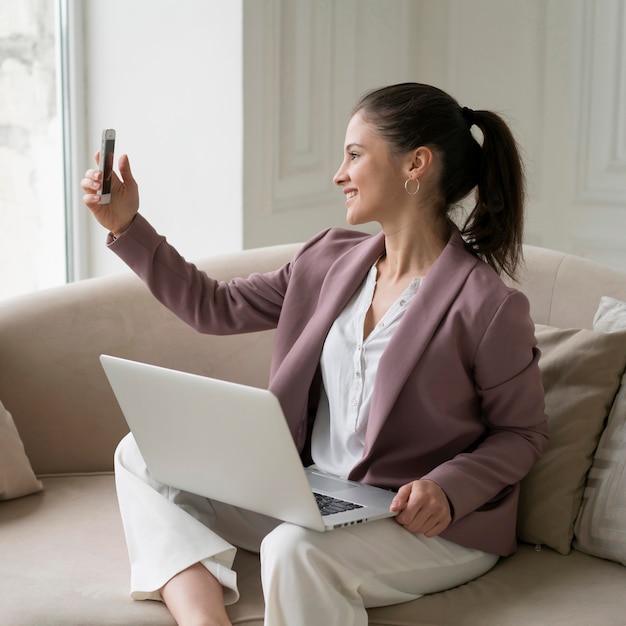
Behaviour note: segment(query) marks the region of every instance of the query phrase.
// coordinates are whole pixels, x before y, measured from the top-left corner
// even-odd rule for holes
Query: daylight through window
[[[57,3],[50,0],[31,0],[27,2],[12,0],[0,0],[0,286],[0,299],[63,283],[66,279],[64,186],[59,73],[59,12]]]

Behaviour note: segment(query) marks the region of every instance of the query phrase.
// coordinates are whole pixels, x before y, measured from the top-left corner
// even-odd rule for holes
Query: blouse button
[[[403,300],[400,300],[399,304],[401,305],[399,306],[404,306],[406,304],[406,300],[402,299]]]

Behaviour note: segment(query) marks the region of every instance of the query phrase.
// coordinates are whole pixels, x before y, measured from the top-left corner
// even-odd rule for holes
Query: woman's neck
[[[401,227],[383,229],[385,236],[385,255],[379,264],[379,276],[387,281],[398,282],[417,276],[424,277],[446,246],[450,235],[450,223],[446,220],[444,222],[405,225]]]

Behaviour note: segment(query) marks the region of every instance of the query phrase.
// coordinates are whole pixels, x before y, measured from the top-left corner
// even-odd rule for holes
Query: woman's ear
[[[410,157],[409,170],[413,178],[421,178],[430,168],[434,160],[434,156],[432,150],[425,146],[421,146],[410,153]]]

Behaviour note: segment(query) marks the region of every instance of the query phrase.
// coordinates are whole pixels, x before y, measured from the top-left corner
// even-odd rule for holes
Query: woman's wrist
[[[136,216],[136,213],[131,220],[123,227],[119,229],[116,229],[116,231],[111,231],[111,235],[114,241],[118,238],[123,234],[130,228],[134,221]]]

